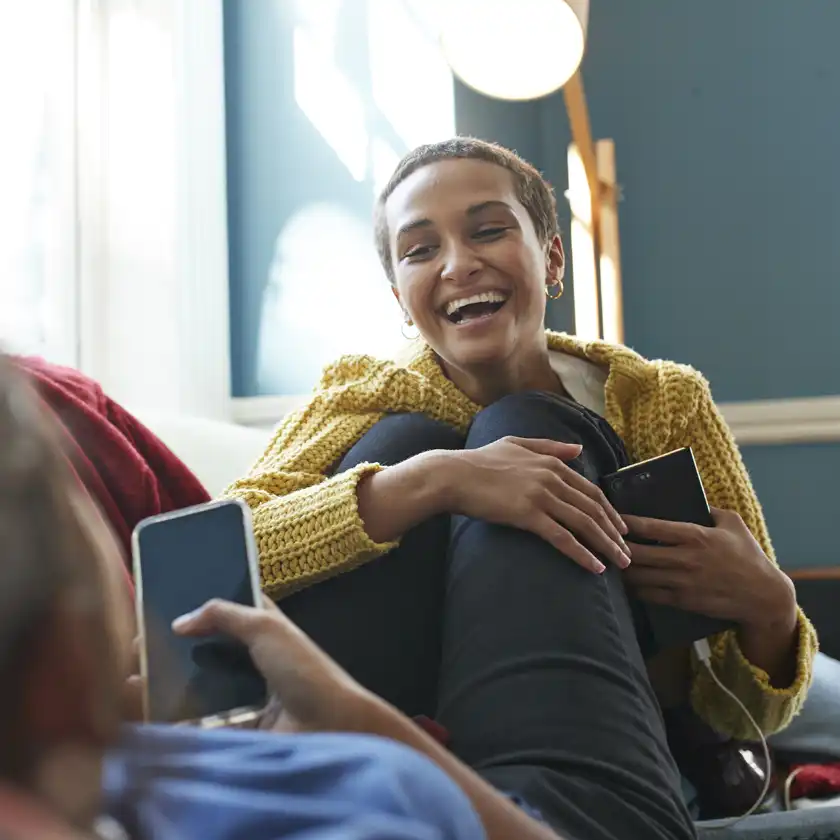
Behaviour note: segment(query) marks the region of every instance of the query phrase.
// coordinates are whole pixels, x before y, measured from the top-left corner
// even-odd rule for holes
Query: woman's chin
[[[496,364],[502,364],[510,355],[512,348],[504,335],[484,336],[479,340],[474,339],[449,342],[445,356],[454,365],[462,369],[490,367]]]

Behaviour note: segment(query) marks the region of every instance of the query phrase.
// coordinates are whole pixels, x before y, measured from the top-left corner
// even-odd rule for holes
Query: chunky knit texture
[[[252,507],[264,589],[276,598],[355,567],[393,549],[397,543],[377,544],[368,537],[358,513],[356,487],[361,477],[383,467],[367,463],[334,476],[335,465],[386,413],[419,412],[465,431],[479,407],[446,378],[434,353],[424,345],[406,366],[367,357],[345,357],[328,368],[310,403],[289,416],[277,430],[266,451],[247,476],[228,488],[226,495],[244,500]],[[606,418],[623,440],[633,460],[644,460],[684,446],[692,446],[711,506],[738,511],[773,563],[775,558],[762,512],[733,437],[713,402],[707,381],[692,368],[665,361],[647,361],[630,349],[601,342],[585,343],[569,335],[547,332],[549,348],[586,359],[609,370],[606,386]],[[783,728],[799,709],[809,686],[817,640],[812,625],[800,610],[797,673],[793,684],[784,690],[772,687],[765,672],[747,662],[732,630],[711,639],[714,670],[739,697],[766,733]],[[718,689],[696,657],[693,663],[692,702],[697,712],[719,731],[743,738],[755,737],[741,711]]]

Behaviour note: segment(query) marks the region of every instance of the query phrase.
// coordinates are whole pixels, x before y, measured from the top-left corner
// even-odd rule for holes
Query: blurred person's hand
[[[180,635],[200,637],[221,633],[238,640],[247,647],[256,666],[266,679],[272,697],[261,727],[283,732],[329,731],[367,732],[371,711],[382,705],[381,701],[365,690],[342,669],[284,615],[269,598],[264,598],[264,608],[254,608],[219,600],[212,600],[199,609],[176,620],[173,624],[174,631]]]

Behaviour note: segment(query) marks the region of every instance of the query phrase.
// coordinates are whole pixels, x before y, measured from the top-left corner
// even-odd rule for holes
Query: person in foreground
[[[636,603],[668,603],[738,623],[711,641],[713,668],[768,733],[784,727],[803,702],[816,646],[815,632],[796,604],[793,586],[776,564],[761,511],[738,451],[701,375],[686,366],[645,360],[628,348],[545,331],[546,299],[562,292],[565,262],[552,190],[535,169],[507,149],[461,136],[412,151],[400,162],[376,205],[375,230],[379,255],[407,324],[417,326],[422,342],[406,364],[347,356],[328,367],[310,402],[281,423],[261,460],[225,494],[245,500],[253,510],[265,592],[282,601],[285,612],[361,683],[410,715],[431,717],[443,728],[451,750],[496,787],[570,837],[639,838],[691,836],[656,696],[663,705],[689,703],[719,733],[751,738],[750,725],[686,649],[647,662],[657,693],[652,690],[625,585]],[[618,517],[596,485],[597,479],[621,465],[692,446],[718,523],[714,528]],[[627,543],[628,530],[664,545]]]
[[[0,358],[0,685],[0,836],[5,840],[80,840],[84,838],[176,840],[180,838],[274,840],[281,838],[363,840],[479,840],[483,838],[547,838],[555,835],[495,791],[406,717],[359,685],[324,654],[268,601],[264,610],[215,601],[177,622],[176,632],[197,635],[224,633],[245,642],[275,695],[260,724],[265,731],[206,731],[188,727],[121,725],[121,701],[132,693],[123,681],[130,669],[133,623],[121,575],[119,546],[56,444],[56,429],[12,366]]]

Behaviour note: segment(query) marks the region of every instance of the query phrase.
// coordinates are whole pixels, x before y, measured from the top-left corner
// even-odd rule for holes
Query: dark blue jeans
[[[646,840],[694,837],[694,827],[681,799],[678,773],[667,745],[662,718],[646,672],[630,607],[618,569],[609,564],[601,577],[588,573],[531,533],[467,518],[442,516],[425,522],[405,535],[398,549],[354,571],[319,584],[283,600],[284,611],[363,684],[410,715],[429,715],[451,733],[451,750],[498,789],[511,793],[538,811],[562,836],[579,840]],[[478,413],[466,437],[422,415],[393,415],[382,420],[348,452],[338,471],[367,460],[393,465],[428,449],[477,448],[507,435],[581,443],[584,451],[571,465],[592,481],[624,464],[625,455],[620,441],[604,420],[571,401],[540,393],[507,396]]]

